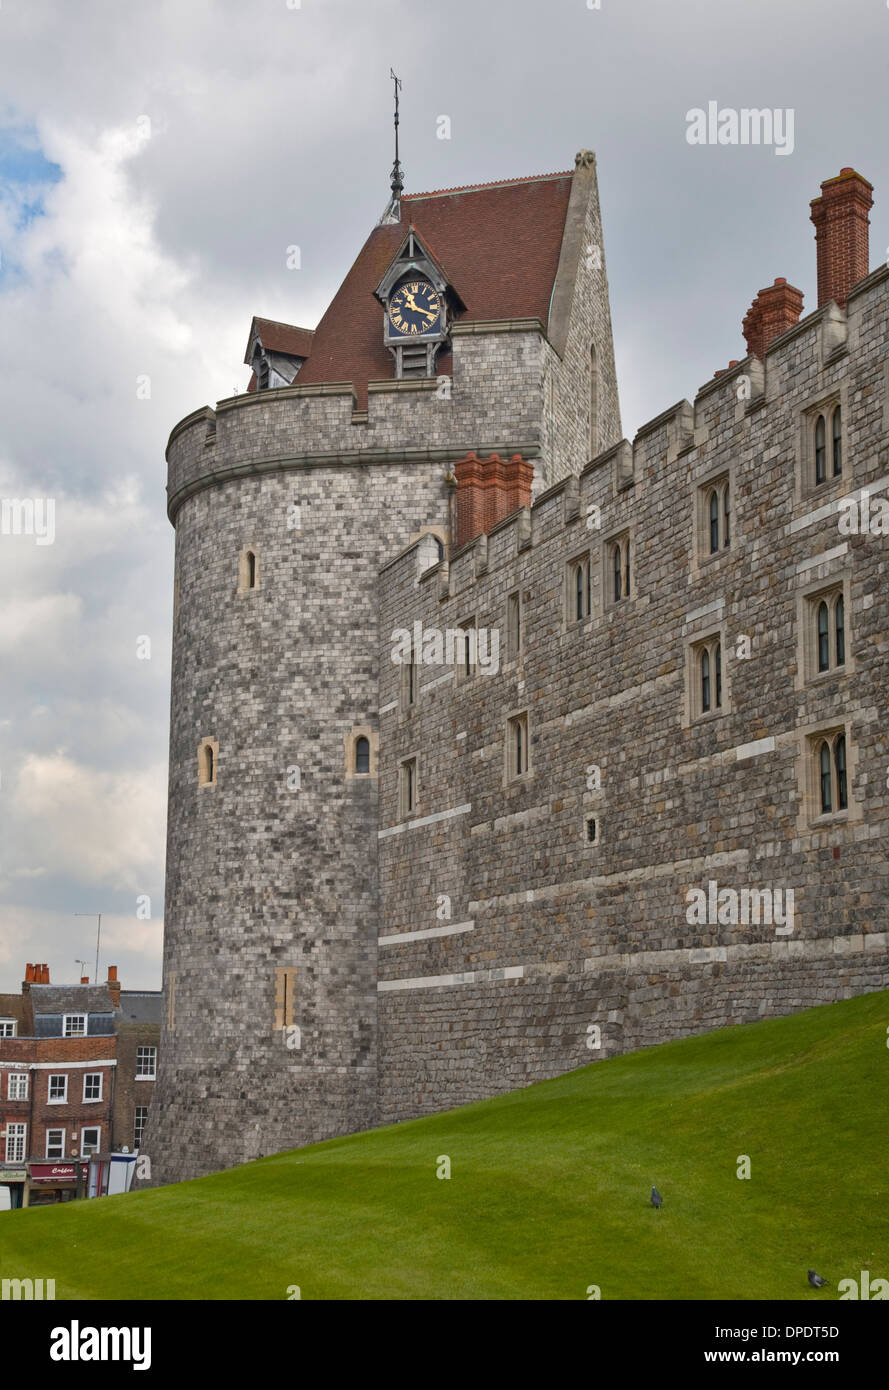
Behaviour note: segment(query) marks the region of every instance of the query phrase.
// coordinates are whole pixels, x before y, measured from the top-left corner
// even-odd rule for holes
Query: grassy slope
[[[608,1060],[491,1101],[270,1158],[202,1180],[114,1198],[0,1215],[0,1276],[56,1277],[58,1298],[285,1299],[289,1285],[299,1284],[304,1299],[583,1299],[589,1284],[600,1285],[602,1299],[836,1299],[836,1281],[865,1269],[889,1278],[889,1173],[886,1162],[889,1109],[889,994],[880,992],[778,1020],[721,1031]],[[833,1285],[816,1294],[806,1284],[806,1269],[814,1265]],[[736,1178],[736,1157],[744,1153],[753,1161],[750,1181]],[[446,1153],[452,1161],[451,1180],[436,1179],[436,1159]],[[647,1205],[652,1181],[665,1197],[661,1212]]]

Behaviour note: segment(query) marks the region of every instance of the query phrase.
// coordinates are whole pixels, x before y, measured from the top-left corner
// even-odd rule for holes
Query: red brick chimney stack
[[[802,292],[788,283],[784,277],[775,278],[773,285],[760,290],[754,300],[743,321],[742,329],[747,345],[748,353],[761,358],[773,340],[798,322],[804,301]]]
[[[869,273],[869,211],[873,204],[873,185],[850,167],[844,167],[837,177],[821,182],[821,196],[811,201],[811,218],[815,227],[817,260],[818,308],[832,300],[841,308],[845,308],[850,289]]]
[[[516,510],[530,505],[533,466],[516,454],[507,462],[494,453],[486,459],[481,459],[472,451],[466,457],[455,464],[453,470],[457,485],[456,546],[461,545],[483,533],[487,533],[499,522]]]
[[[120,1002],[121,985],[118,980],[118,967],[115,965],[109,965],[108,969],[107,986],[109,992],[111,996],[114,1007],[118,1009]]]

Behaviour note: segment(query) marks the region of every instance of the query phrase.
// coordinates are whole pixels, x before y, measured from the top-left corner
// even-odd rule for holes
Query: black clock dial
[[[418,280],[403,283],[395,290],[390,298],[388,308],[389,323],[393,332],[404,337],[418,337],[438,333],[441,328],[442,307],[439,295],[428,281]]]

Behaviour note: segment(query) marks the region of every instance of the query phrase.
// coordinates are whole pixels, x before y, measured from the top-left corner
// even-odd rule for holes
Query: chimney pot
[[[113,982],[118,980],[118,967],[115,965],[108,965],[108,982]]]
[[[80,985],[89,985],[89,976],[81,976],[80,981]]]
[[[35,982],[35,967],[33,963],[26,963],[25,982],[27,983],[31,983]]]

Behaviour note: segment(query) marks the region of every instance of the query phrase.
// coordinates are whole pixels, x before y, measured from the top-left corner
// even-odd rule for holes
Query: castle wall
[[[840,534],[836,499],[863,489],[889,497],[889,274],[883,268],[852,292],[846,317],[829,305],[774,342],[762,366],[752,358],[642,429],[633,445],[614,448],[493,531],[417,578],[417,551],[400,556],[381,573],[380,719],[383,754],[380,783],[379,1114],[382,1120],[412,1116],[495,1094],[612,1054],[712,1027],[774,1015],[889,985],[886,908],[889,867],[887,537]],[[419,702],[410,712],[399,707],[397,670],[387,658],[390,633],[415,622],[442,630],[468,620],[504,632],[508,595],[523,594],[524,653],[497,673],[458,680],[446,666],[423,667]],[[794,890],[792,931],[774,923],[688,922],[689,890]],[[808,646],[811,595],[841,585],[846,593],[846,663],[814,676]],[[821,817],[813,768],[817,733],[843,730],[847,738],[849,802],[847,811]],[[843,474],[815,489],[809,484],[813,416],[842,404]],[[731,485],[732,545],[711,558],[701,542],[701,484],[726,477]],[[698,718],[694,644],[721,639],[724,707]],[[630,599],[609,604],[607,543],[617,532],[630,534],[633,578]],[[567,564],[582,553],[591,556],[592,613],[581,623],[568,622]],[[530,732],[530,773],[509,781],[506,765],[506,721],[525,711]],[[420,802],[410,819],[398,815],[398,764],[417,758]],[[598,822],[598,842],[585,840],[589,816]]]

